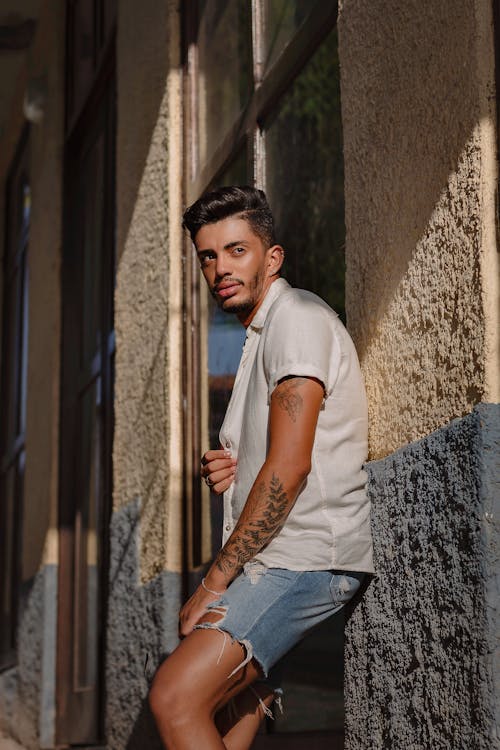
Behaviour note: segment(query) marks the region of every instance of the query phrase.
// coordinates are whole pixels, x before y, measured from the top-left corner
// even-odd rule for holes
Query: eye
[[[240,255],[244,253],[245,252],[245,248],[243,247],[237,246],[239,247],[234,247],[232,251],[234,255]]]
[[[199,262],[201,267],[203,267],[207,266],[209,262],[215,258],[215,253],[210,252],[206,252],[204,253],[203,253],[198,256]]]

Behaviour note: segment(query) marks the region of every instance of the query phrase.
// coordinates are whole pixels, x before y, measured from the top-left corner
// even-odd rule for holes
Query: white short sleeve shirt
[[[352,340],[335,312],[322,300],[311,292],[293,288],[282,278],[273,282],[247,331],[246,338],[230,401],[220,433],[220,443],[238,459],[235,481],[224,495],[224,518],[223,543],[227,540],[235,525],[258,473],[266,458],[268,442],[269,405],[273,390],[282,378],[292,375],[317,378],[324,384],[325,398],[319,415],[312,455],[312,468],[281,531],[254,558],[267,566],[295,570],[338,569],[373,573],[369,501],[365,490],[366,476],[362,466],[367,457],[367,406],[364,386],[357,356]]]

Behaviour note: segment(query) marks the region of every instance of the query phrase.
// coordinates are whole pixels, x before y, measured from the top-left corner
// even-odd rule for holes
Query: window
[[[185,141],[185,204],[190,204],[209,188],[225,184],[253,184],[265,190],[276,219],[278,238],[288,252],[283,273],[291,284],[317,292],[344,318],[344,216],[342,138],[336,20],[337,3],[306,0],[256,0],[236,3],[219,0],[193,0],[185,5],[185,62],[187,83]],[[187,485],[186,512],[190,566],[205,564],[221,543],[221,498],[211,497],[199,474],[199,456],[208,447],[218,447],[218,433],[239,361],[244,332],[236,321],[217,310],[200,282],[194,254],[188,241],[186,245],[187,342],[186,349],[186,434],[188,441],[185,475],[193,480]],[[272,724],[275,732],[326,730],[330,747],[335,732],[342,733],[343,715],[342,682],[343,624],[340,618],[326,623],[323,629],[299,647],[289,663],[286,677],[287,701],[292,710]]]
[[[58,591],[58,627],[57,740],[60,745],[95,745],[105,740],[104,711],[105,704],[104,649],[107,597],[109,519],[111,503],[114,355],[113,303],[116,265],[114,241],[115,213],[114,161],[115,157],[115,77],[113,3],[102,0],[90,3],[83,0],[73,0],[68,4],[67,27],[67,108],[64,170],[65,221],[63,239],[62,276],[62,338],[60,487],[59,508],[60,542]]]
[[[15,636],[17,621],[18,593],[20,579],[21,541],[21,525],[23,501],[23,486],[25,463],[26,385],[28,342],[28,271],[27,260],[31,203],[28,173],[28,138],[26,132],[21,140],[7,183],[6,208],[6,240],[3,267],[3,320],[1,389],[2,418],[1,422],[0,515],[0,666],[10,666],[15,660]]]

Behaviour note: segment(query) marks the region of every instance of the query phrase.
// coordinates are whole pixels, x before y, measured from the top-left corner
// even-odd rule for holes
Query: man
[[[150,703],[162,739],[169,750],[248,749],[277,692],[266,679],[269,669],[316,625],[342,607],[354,595],[365,572],[373,572],[369,511],[363,467],[367,449],[367,409],[360,369],[352,341],[335,313],[317,295],[290,287],[280,276],[285,251],[275,241],[272,215],[263,192],[249,187],[226,187],[204,195],[184,213],[184,226],[189,230],[210,292],[224,312],[235,314],[248,332],[221,434],[221,449],[207,451],[202,458],[202,476],[216,494],[224,493],[223,545],[201,584],[180,611],[181,644],[159,668],[150,692]]]

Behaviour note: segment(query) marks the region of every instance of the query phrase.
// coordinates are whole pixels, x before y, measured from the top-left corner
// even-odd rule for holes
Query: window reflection
[[[242,351],[243,344],[245,339],[245,330],[234,315],[227,314],[218,308],[215,302],[211,299],[208,305],[208,360],[209,418],[209,433],[210,447],[219,448],[219,431],[223,421],[232,390]],[[220,547],[223,521],[223,508],[222,499],[212,494],[211,504],[212,550],[214,556]]]
[[[82,167],[81,181],[82,199],[81,207],[82,217],[82,279],[83,293],[81,313],[82,342],[81,361],[88,362],[101,345],[101,286],[102,244],[104,240],[103,224],[104,218],[103,210],[104,182],[104,136],[102,132],[89,151]]]
[[[215,150],[248,101],[252,82],[250,3],[215,0],[199,0],[198,60],[199,64],[198,87],[198,134],[199,162],[202,166]]]
[[[311,10],[315,3],[310,0],[264,0],[264,32],[265,68],[268,69],[274,63]]]
[[[311,59],[280,104],[271,121],[266,124],[266,176],[267,194],[276,219],[277,235],[287,252],[283,275],[294,285],[315,291],[344,318],[344,289],[345,269],[344,252],[345,232],[344,219],[343,164],[337,32],[335,28]]]

